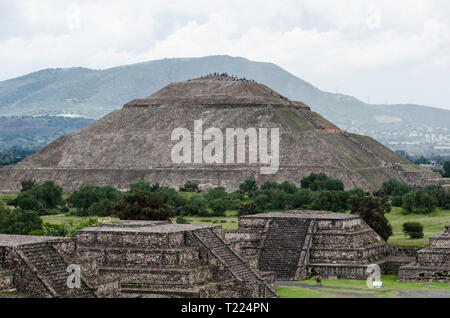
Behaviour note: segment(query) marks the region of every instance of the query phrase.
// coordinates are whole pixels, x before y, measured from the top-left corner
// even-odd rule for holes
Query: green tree
[[[139,181],[139,182],[132,184],[130,184],[130,192],[136,192],[141,191],[150,192],[154,192],[158,190],[159,190],[160,186],[159,184],[152,185],[148,182],[144,181]]]
[[[88,211],[88,215],[91,216],[96,216],[103,217],[112,216],[112,215],[114,211],[115,202],[112,201],[108,199],[102,199],[98,202],[94,202],[89,208]]]
[[[42,230],[42,220],[37,212],[33,211],[23,210],[20,209],[10,210],[4,207],[2,203],[0,203],[0,233],[7,234],[11,234],[26,235],[33,231]]]
[[[182,188],[181,186],[179,190],[181,192],[190,192],[199,193],[200,191],[198,183],[191,181],[187,181]]]
[[[206,195],[206,199],[209,201],[215,200],[218,199],[226,200],[228,196],[224,188],[222,187],[216,187],[211,189],[210,189]]]
[[[298,191],[297,187],[293,184],[286,181],[279,185],[280,190],[281,190],[289,194],[293,194],[297,192]]]
[[[111,186],[100,187],[92,185],[83,185],[79,190],[72,193],[68,200],[73,207],[77,208],[79,216],[85,216],[89,215],[88,209],[95,203],[97,203],[103,200],[108,200],[113,202],[117,202],[121,200],[122,194]],[[136,192],[140,192],[137,189]]]
[[[313,199],[310,207],[314,210],[320,210],[338,212],[345,212],[349,207],[348,198],[349,200],[349,193],[342,191],[321,191],[313,193]]]
[[[404,213],[406,214],[410,214],[414,212],[415,208],[415,193],[413,192],[407,194],[402,197],[402,208]]]
[[[25,191],[27,192],[23,192],[18,195],[15,201],[18,207],[23,210],[31,210],[41,212],[45,211],[45,206],[44,202],[37,199],[36,195],[35,195],[29,191]]]
[[[189,213],[193,215],[206,216],[208,216],[208,201],[201,195],[195,195],[193,196],[192,196],[189,202]]]
[[[36,184],[35,180],[30,178],[29,179],[25,179],[21,181],[21,192],[25,192],[29,190],[35,186]]]
[[[391,206],[378,197],[364,196],[366,197],[350,197],[351,209],[351,213],[359,215],[366,223],[380,235],[383,239],[387,241],[392,234],[392,227],[384,214],[391,212]]]
[[[446,161],[443,166],[444,172],[444,177],[449,178],[450,178],[450,161]]]
[[[329,178],[326,174],[322,173],[316,174],[312,173],[307,177],[303,178],[301,181],[301,187],[305,189],[308,188],[314,191],[326,190],[333,191],[344,191],[344,186],[343,182],[337,179],[333,179]]]
[[[308,189],[302,189],[294,193],[294,194],[292,198],[292,207],[296,209],[299,208],[308,208],[312,201],[312,191]]]
[[[213,212],[213,216],[225,216],[226,206],[227,205],[226,200],[219,198],[218,199],[214,199],[210,201],[209,202],[209,206]]]
[[[238,212],[238,214],[239,216],[252,215],[260,213],[261,211],[254,202],[247,202],[243,204],[242,204]]]
[[[269,192],[273,190],[278,190],[279,188],[279,187],[278,183],[271,181],[267,181],[262,185],[260,189],[265,192]]]
[[[412,187],[408,184],[402,183],[394,179],[392,179],[382,184],[382,189],[386,195],[401,196],[412,191]]]
[[[124,196],[124,199],[116,203],[114,207],[114,215],[117,215],[120,219],[129,220],[169,220],[170,218],[175,216],[175,212],[167,203],[168,199],[167,195],[161,192],[155,192],[138,191],[129,193]]]
[[[252,197],[254,193],[258,190],[258,187],[256,181],[253,179],[246,179],[241,185],[240,183],[239,189],[241,192],[242,193],[247,195],[250,197]]]

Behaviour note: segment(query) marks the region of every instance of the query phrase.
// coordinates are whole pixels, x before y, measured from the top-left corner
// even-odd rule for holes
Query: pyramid
[[[229,190],[235,190],[244,179],[253,178],[260,184],[270,180],[280,182],[287,180],[299,185],[302,178],[312,173],[325,173],[329,176],[343,181],[347,189],[359,187],[365,190],[375,190],[385,181],[393,178],[416,185],[426,184],[437,178],[436,174],[409,162],[371,138],[342,131],[301,102],[290,100],[264,85],[254,81],[217,74],[200,78],[170,84],[147,98],[130,101],[122,109],[114,111],[76,134],[59,138],[35,154],[15,166],[0,169],[0,192],[16,192],[20,190],[20,181],[26,178],[33,178],[40,182],[53,179],[67,191],[72,191],[85,184],[111,185],[121,190],[128,189],[129,184],[143,180],[177,188],[187,181],[196,181],[204,188],[222,186]],[[228,148],[223,151],[224,160],[211,162],[195,156],[195,125],[201,122],[200,134],[211,128],[219,129],[225,141],[228,128],[248,130],[254,128],[260,138],[265,128],[267,132],[267,154],[274,154],[275,148],[271,148],[271,141],[279,140],[279,161],[275,170],[270,173],[262,173],[264,167],[268,165],[257,149],[262,150],[260,139],[256,149],[249,138],[245,140],[245,155],[242,161],[230,150],[231,163],[225,160],[228,155]],[[178,141],[172,138],[177,128],[192,133],[194,149],[188,160],[181,163],[173,159],[173,150]],[[199,139],[196,143],[204,150],[211,141]],[[257,152],[256,160],[251,161],[253,150]],[[278,139],[273,134],[274,128],[279,134]],[[211,154],[220,155],[216,149]]]

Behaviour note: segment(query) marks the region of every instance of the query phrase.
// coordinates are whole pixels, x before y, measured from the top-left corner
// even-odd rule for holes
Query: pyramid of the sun
[[[371,138],[342,131],[302,103],[289,100],[264,85],[246,80],[240,80],[226,76],[209,76],[203,78],[171,84],[145,99],[131,101],[120,110],[114,111],[85,129],[73,135],[61,137],[16,166],[0,169],[0,192],[17,192],[20,188],[20,181],[26,178],[33,178],[40,182],[51,179],[55,181],[69,191],[79,188],[82,184],[110,185],[120,189],[127,189],[130,183],[145,180],[167,186],[177,187],[188,181],[197,181],[202,187],[223,186],[229,190],[236,189],[245,178],[255,178],[259,184],[269,180],[278,181],[289,181],[299,184],[300,180],[312,172],[323,172],[332,177],[341,179],[347,188],[360,187],[366,190],[376,189],[384,181],[395,178],[404,182],[423,184],[436,177],[432,172],[413,165]],[[234,162],[227,162],[225,158],[228,154],[223,150],[223,163],[216,161],[212,163],[195,157],[194,123],[201,121],[203,134],[210,128],[218,128],[223,135],[224,149],[228,128],[255,129],[261,138],[261,128],[267,128],[267,154],[271,154],[272,129],[279,129],[279,163],[275,174],[261,174],[261,167],[269,165],[258,157],[256,162],[249,159],[250,139],[246,139],[245,162],[239,162],[236,156],[231,155]],[[180,141],[172,139],[175,128],[187,129],[192,135],[192,152],[189,156],[190,163],[174,161],[172,155],[173,147]],[[203,151],[215,137],[200,142]],[[259,150],[263,144],[257,139]]]

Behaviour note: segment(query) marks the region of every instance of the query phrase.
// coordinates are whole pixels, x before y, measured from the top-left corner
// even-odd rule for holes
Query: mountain
[[[0,150],[5,149],[17,148],[23,150],[32,151],[36,151],[46,145],[60,136],[65,135],[72,134],[84,128],[94,122],[94,119],[78,118],[70,118],[50,116],[42,116],[38,117],[0,117]]]
[[[85,117],[98,119],[113,110],[118,109],[126,102],[132,99],[145,97],[172,82],[182,81],[215,72],[224,72],[252,79],[271,87],[291,99],[303,101],[315,111],[342,128],[353,132],[366,134],[394,148],[412,147],[418,143],[420,147],[428,146],[432,151],[434,146],[450,144],[450,110],[416,105],[370,105],[350,96],[325,92],[298,78],[272,63],[253,62],[243,58],[226,56],[211,56],[199,58],[166,59],[100,70],[94,70],[83,68],[57,69],[48,69],[10,80],[0,82],[0,116],[23,116],[77,114]]]
[[[132,100],[76,134],[61,137],[17,165],[0,169],[0,192],[14,192],[20,190],[20,180],[32,178],[39,182],[50,179],[58,183],[67,191],[72,191],[85,184],[110,185],[120,189],[127,189],[128,185],[143,180],[176,188],[188,181],[196,181],[204,190],[216,186],[222,186],[231,191],[238,189],[243,180],[254,177],[260,185],[266,181],[288,181],[299,185],[300,179],[313,173],[322,172],[333,178],[341,179],[348,190],[359,187],[365,190],[377,190],[385,180],[395,179],[417,185],[433,183],[438,176],[427,169],[412,164],[381,144],[369,137],[342,131],[301,102],[290,100],[267,86],[257,82],[223,75],[214,75],[186,81],[173,83],[146,98]],[[194,144],[192,148],[192,133],[194,129]],[[205,136],[198,138],[199,131]]]

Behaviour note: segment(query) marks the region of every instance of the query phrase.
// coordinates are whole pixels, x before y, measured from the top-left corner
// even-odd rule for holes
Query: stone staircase
[[[263,271],[272,271],[276,273],[278,280],[288,279],[286,280],[294,279],[299,268],[305,266],[308,251],[304,251],[305,245],[308,250],[309,242],[308,235],[312,219],[294,219],[274,218],[271,222],[264,242],[262,243],[263,247],[260,254],[259,265],[259,269]],[[302,250],[304,255],[302,256]]]
[[[46,243],[37,243],[39,244],[28,245],[18,248],[22,253],[22,257],[29,267],[36,271],[43,283],[53,290],[54,297],[69,298],[94,298],[96,297],[92,290],[82,281],[81,284],[81,288],[77,289],[78,288],[71,289],[67,287],[67,279],[70,274],[67,270],[68,265],[60,254],[50,245]]]
[[[211,229],[195,231],[194,235],[204,246],[208,248],[211,252],[229,271],[239,282],[249,282],[263,288],[263,295],[259,292],[260,296],[265,297],[276,297],[276,294],[264,281],[248,264],[243,258],[239,255],[217,234]]]

